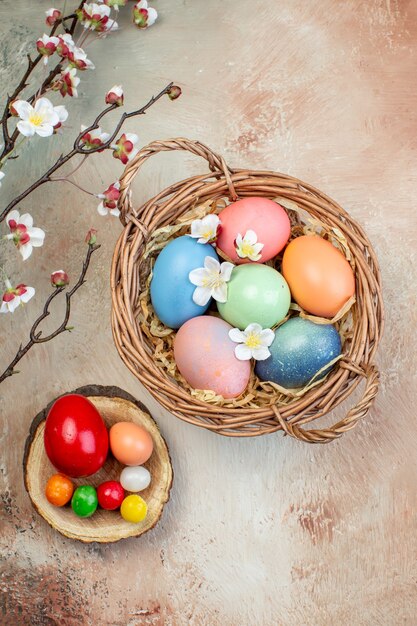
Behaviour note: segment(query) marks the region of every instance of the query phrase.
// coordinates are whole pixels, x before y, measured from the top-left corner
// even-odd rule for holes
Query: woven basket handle
[[[292,424],[284,420],[276,406],[272,407],[273,411],[285,434],[308,443],[327,443],[339,437],[345,432],[352,429],[360,419],[364,418],[371,406],[378,391],[379,383],[379,372],[375,365],[369,365],[366,370],[346,361],[341,361],[339,365],[367,378],[363,396],[359,402],[352,408],[348,412],[345,418],[328,428],[324,429],[316,429],[306,430],[296,424]]]
[[[129,216],[135,215],[133,207],[132,207],[130,190],[131,184],[137,173],[144,163],[152,156],[160,152],[181,150],[190,152],[207,160],[210,170],[214,172],[217,171],[224,175],[229,188],[230,196],[233,201],[237,199],[237,195],[231,179],[232,171],[227,165],[223,158],[206,146],[198,141],[194,141],[183,138],[177,138],[163,141],[154,141],[143,148],[127,165],[120,179],[120,194],[118,203],[118,207],[120,211],[120,219],[124,225],[129,220]]]

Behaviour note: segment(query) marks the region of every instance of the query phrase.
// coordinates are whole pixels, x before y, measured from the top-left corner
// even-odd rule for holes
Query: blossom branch
[[[82,138],[87,133],[98,128],[100,120],[111,111],[119,107],[117,104],[113,104],[106,108],[97,116],[92,125],[80,132],[75,141],[72,149],[65,155],[60,155],[54,164],[36,181],[10,202],[0,214],[0,223],[4,221],[11,210],[37,188],[45,183],[53,181],[52,175],[77,154],[88,156],[96,152],[109,148],[123,125],[126,119],[145,114],[148,109],[162,97],[170,92],[173,83],[171,82],[162,90],[157,95],[152,97],[143,107],[134,111],[122,114],[110,138],[99,145],[92,147],[86,147],[82,145]]]
[[[56,287],[46,301],[41,315],[35,320],[30,331],[30,337],[28,341],[24,346],[20,346],[15,356],[11,362],[0,376],[0,383],[9,377],[19,372],[15,368],[20,361],[34,345],[47,342],[64,332],[70,330],[67,325],[71,314],[71,300],[73,296],[86,281],[85,277],[87,273],[93,253],[100,248],[100,244],[89,244],[88,249],[78,280],[71,290],[67,291],[65,295],[66,299],[66,306],[64,319],[55,330],[46,336],[42,336],[42,331],[38,330],[39,326],[50,314],[50,306],[53,300],[61,293],[65,290],[65,286]]]

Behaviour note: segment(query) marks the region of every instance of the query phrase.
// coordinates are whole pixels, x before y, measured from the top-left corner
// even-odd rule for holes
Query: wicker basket
[[[119,206],[124,229],[114,251],[111,274],[112,305],[112,325],[114,340],[121,357],[130,370],[162,405],[174,415],[188,422],[228,436],[256,436],[281,430],[286,434],[308,443],[326,443],[341,436],[366,415],[378,391],[379,373],[373,362],[383,327],[383,307],[378,263],[373,249],[363,229],[334,201],[308,184],[280,173],[229,168],[221,157],[199,142],[180,138],[164,141],[156,141],[143,148],[127,166],[121,179]],[[355,266],[356,282],[356,301],[352,306],[353,330],[351,338],[344,346],[343,357],[323,382],[286,404],[252,408],[214,405],[197,398],[156,364],[153,357],[153,348],[138,320],[138,301],[149,266],[143,266],[143,252],[149,238],[156,229],[172,224],[196,204],[223,198],[230,200],[254,195],[272,198],[281,197],[292,201],[327,228],[335,228],[343,234]],[[137,172],[147,159],[158,152],[184,150],[206,159],[211,172],[192,177],[172,185],[138,208],[132,207],[130,186]],[[344,401],[356,388],[363,379],[365,383],[362,397],[343,419],[332,426],[320,429],[305,429],[304,425],[323,416]]]

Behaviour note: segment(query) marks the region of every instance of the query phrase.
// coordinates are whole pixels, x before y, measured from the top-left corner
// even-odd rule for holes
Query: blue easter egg
[[[157,316],[166,326],[176,329],[190,319],[204,314],[209,306],[210,302],[205,306],[196,305],[192,298],[195,287],[189,280],[190,271],[204,266],[205,257],[210,256],[218,260],[218,256],[211,244],[201,244],[189,236],[182,236],[173,240],[161,251],[156,260],[153,270],[153,275],[150,286],[151,301]]]
[[[261,380],[274,382],[285,388],[296,388],[305,386],[319,370],[341,353],[341,342],[340,337],[335,327],[329,324],[317,324],[300,317],[292,317],[275,331],[275,338],[269,349],[272,355],[267,359],[256,363],[255,373]],[[325,376],[331,368],[328,368],[321,376]]]

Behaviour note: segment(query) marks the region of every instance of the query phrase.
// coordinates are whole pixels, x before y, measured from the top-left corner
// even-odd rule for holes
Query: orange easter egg
[[[109,435],[111,451],[117,460],[123,464],[129,466],[141,465],[147,461],[151,455],[153,450],[153,441],[151,436],[146,429],[132,422],[117,422],[111,427]]]
[[[255,262],[263,263],[271,259],[279,253],[288,241],[290,234],[290,221],[284,208],[276,202],[264,197],[248,197],[230,204],[221,211],[219,215],[221,226],[217,241],[218,248],[222,251],[236,264]],[[261,244],[261,248],[258,253],[259,246],[255,247],[250,244]],[[241,241],[244,237],[245,241]]]
[[[306,311],[315,315],[328,318],[332,318],[355,293],[355,278],[351,266],[341,252],[328,241],[319,236],[300,236],[291,241],[284,252],[282,264],[282,272],[290,288],[293,299]]]

